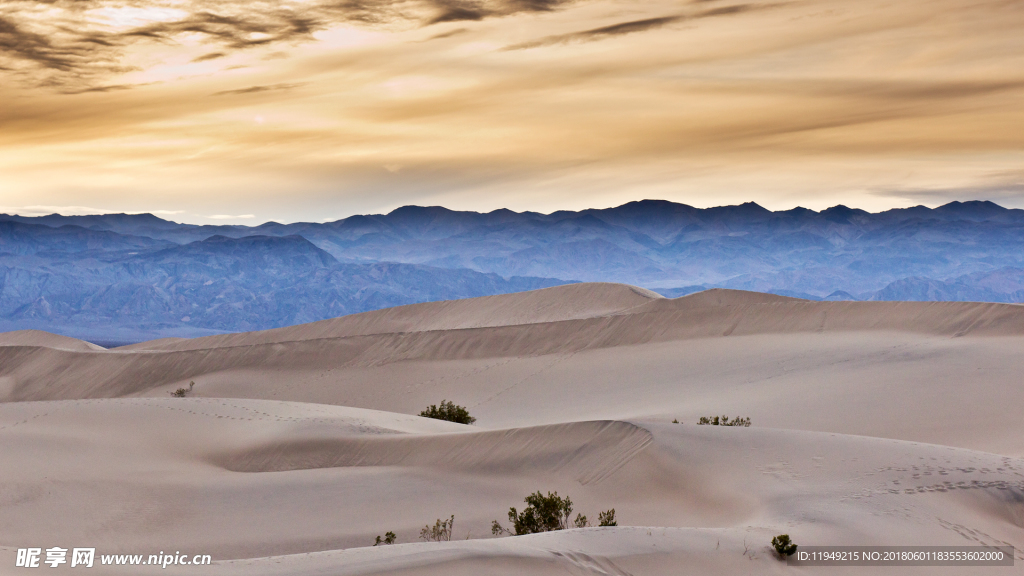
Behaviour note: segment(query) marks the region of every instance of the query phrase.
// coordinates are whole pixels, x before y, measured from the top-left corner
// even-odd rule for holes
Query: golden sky
[[[802,206],[818,209],[840,203],[871,210],[979,198],[1024,208],[1024,1],[909,0],[679,1],[657,0],[5,0],[0,3],[0,211],[28,214],[149,211],[178,221],[258,224],[263,221],[332,220],[358,213],[385,212],[405,204],[442,205],[457,209],[557,210],[609,206],[656,197],[705,207],[753,200],[773,210]]]

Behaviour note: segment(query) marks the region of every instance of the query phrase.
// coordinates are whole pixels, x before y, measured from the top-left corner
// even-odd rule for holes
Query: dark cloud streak
[[[18,59],[35,63],[42,67],[62,71],[70,70],[75,66],[76,62],[87,55],[87,50],[70,46],[57,47],[46,36],[28,31],[9,19],[0,17],[0,53]]]
[[[118,64],[132,46],[141,42],[156,42],[167,46],[176,45],[185,35],[196,35],[216,48],[192,61],[199,62],[225,57],[235,52],[263,46],[286,45],[312,41],[315,32],[346,22],[370,26],[419,25],[427,26],[447,22],[474,21],[526,12],[549,12],[572,0],[318,0],[309,3],[284,5],[273,2],[260,2],[192,0],[189,4],[164,5],[157,0],[140,0],[126,5],[136,9],[171,7],[175,10],[184,10],[184,16],[145,23],[126,29],[112,30],[89,20],[84,14],[86,10],[109,8],[114,11],[126,7],[125,3],[115,0],[84,2],[73,0],[12,0],[0,5],[0,70],[15,70],[22,80],[38,86],[59,86],[63,92],[80,92],[91,87],[103,85],[105,79],[126,69]],[[38,17],[40,5],[61,10],[60,16]]]
[[[600,40],[605,38],[641,32],[663,27],[677,22],[737,14],[756,9],[763,9],[777,6],[777,4],[755,6],[747,4],[736,5],[702,11],[695,14],[683,14],[630,21],[572,33],[550,36],[534,41],[507,46],[503,50],[507,51],[533,48],[575,42],[583,42]]]
[[[229,95],[240,95],[264,92],[289,90],[303,86],[309,83],[279,83],[281,84],[249,86],[245,88],[221,91],[213,94],[214,96]]]
[[[459,28],[431,36],[420,42],[423,42],[429,41],[448,38],[468,32],[468,28]]]
[[[193,59],[192,62],[195,63],[218,59],[219,59],[224,57],[228,55],[224,52],[213,52],[198,57]]]

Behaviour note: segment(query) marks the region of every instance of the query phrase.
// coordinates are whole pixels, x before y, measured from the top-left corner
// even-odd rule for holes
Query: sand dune
[[[103,347],[81,340],[37,330],[19,330],[0,333],[0,346],[15,346],[44,347],[63,350],[84,351],[96,351],[105,350]]]
[[[792,572],[766,549],[772,535],[789,532],[800,544],[1011,544],[1024,549],[1024,394],[1020,394],[1024,307],[975,303],[815,302],[722,289],[669,300],[629,286],[580,284],[521,294],[402,307],[268,332],[150,343],[111,351],[36,332],[0,335],[0,452],[0,574],[18,546],[89,545],[107,553],[152,553],[171,549],[212,555],[218,562],[202,574],[679,574]],[[492,539],[489,525],[535,490],[557,490],[589,517],[614,506],[621,526]],[[444,398],[466,405],[478,421],[471,427],[413,415]],[[420,527],[456,515],[455,540],[444,543],[416,542]],[[752,417],[751,428],[695,426],[698,416],[725,413]],[[367,547],[389,529],[400,537],[396,546]],[[170,398],[169,390],[196,381],[190,398]],[[1021,573],[1022,554],[1016,568],[956,571],[982,574]],[[802,569],[803,573],[859,573],[855,570]],[[107,567],[95,573],[134,573]]]
[[[690,421],[710,410],[744,412],[771,426],[880,436],[1024,455],[1024,396],[1017,393],[1024,306],[979,303],[813,302],[747,292],[715,290],[676,299],[657,298],[620,284],[566,286],[522,294],[410,306],[262,333],[230,335],[175,342],[172,349],[89,351],[32,346],[0,346],[0,389],[10,401],[164,395],[195,380],[197,396],[290,400],[412,413],[448,397],[472,408],[482,428],[551,424],[574,420],[675,417]],[[972,396],[984,401],[963,402],[966,381]],[[196,349],[202,341],[215,346]]]
[[[598,317],[626,312],[652,300],[664,298],[656,293],[639,287],[610,283],[586,283],[566,285],[526,292],[459,300],[415,304],[357,314],[301,325],[257,332],[222,335],[191,339],[166,339],[123,347],[122,350],[190,350],[369,335],[532,324]]]
[[[588,422],[494,431],[374,411],[270,401],[169,398],[14,403],[0,405],[0,436],[6,492],[0,537],[7,547],[82,540],[114,554],[173,548],[210,554],[222,561],[278,554],[284,558],[220,563],[204,573],[335,574],[471,572],[498,560],[504,568],[554,574],[572,565],[582,573],[669,573],[672,566],[741,569],[749,573],[780,570],[764,546],[774,533],[789,532],[802,542],[880,544],[959,544],[966,536],[990,544],[1020,542],[1024,535],[1020,504],[1024,491],[1024,461],[990,453],[882,439],[762,428],[726,428],[650,422]],[[624,527],[490,540],[489,524],[535,489],[557,490],[572,497],[578,510],[592,516],[613,506]],[[404,543],[415,542],[419,527],[454,513],[458,537],[489,538],[440,545],[416,544],[355,552],[307,553],[363,547],[389,529]],[[59,489],[39,490],[37,480],[43,476]],[[36,459],[42,437],[50,458]]]
[[[1024,335],[1024,306],[1002,304],[929,302],[813,302],[741,291],[715,290],[672,300],[653,296],[637,288],[611,284],[583,284],[519,294],[406,306],[272,331],[159,342],[151,349],[145,344],[109,351],[62,348],[45,339],[0,348],[5,375],[16,381],[10,400],[28,400],[124,396],[226,370],[305,370],[311,368],[363,368],[410,361],[447,361],[534,357],[640,345],[729,336],[892,332],[947,337]]]

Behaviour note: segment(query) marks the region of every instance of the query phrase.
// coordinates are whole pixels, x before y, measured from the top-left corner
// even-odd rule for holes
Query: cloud
[[[212,94],[216,96],[221,95],[237,95],[257,93],[263,92],[289,90],[306,85],[308,83],[278,83],[280,84],[251,86],[244,88],[220,91]]]
[[[184,210],[122,211],[103,208],[98,208],[86,206],[78,206],[31,205],[27,206],[0,206],[0,213],[28,216],[44,216],[53,214],[70,215],[96,215],[116,213],[135,214],[173,215],[185,213]]]
[[[145,84],[116,84],[114,85],[106,85],[94,86],[76,89],[69,89],[64,91],[65,94],[100,93],[124,90],[128,90]]]
[[[225,57],[228,54],[224,52],[211,52],[192,59],[191,62],[195,63],[218,59]]]
[[[16,214],[26,216],[40,216],[53,214],[72,215],[93,215],[111,213],[113,210],[83,206],[61,206],[37,205],[12,207],[8,206],[0,206],[0,212],[7,214]]]
[[[1007,207],[1024,207],[1024,172],[1014,173],[1010,172],[979,178],[976,182],[959,186],[940,186],[928,188],[893,188],[872,191],[872,195],[880,197],[896,198],[936,205],[947,203],[951,201],[984,200],[992,201]]]
[[[0,70],[13,71],[23,81],[36,86],[56,87],[75,93],[101,85],[104,79],[133,69],[123,61],[134,47],[145,44],[170,47],[196,42],[216,48],[190,58],[193,63],[221,59],[235,52],[264,47],[293,46],[314,41],[314,33],[345,23],[373,26],[408,27],[506,16],[523,12],[548,12],[570,0],[327,0],[256,2],[237,0],[135,0],[127,4],[122,0],[7,0],[0,4]]]
[[[242,219],[250,219],[255,218],[255,214],[231,215],[225,215],[220,214],[207,216],[205,218],[217,220]]]
[[[624,4],[615,0],[303,0],[8,0],[0,3],[4,25],[0,64],[0,191],[5,205],[113,206],[172,201],[195,220],[210,223],[207,214],[250,212],[307,219],[374,208],[375,203],[438,201],[489,207],[586,206],[597,195],[607,205],[641,194],[707,205],[702,193],[778,206],[777,194],[803,195],[792,202],[819,207],[814,198],[829,195],[831,203],[857,203],[841,196],[852,189],[882,209],[903,194],[1012,194],[1014,183],[988,180],[986,175],[1024,164],[1024,76],[1019,65],[1024,12],[1007,3],[919,0],[877,4],[822,0],[789,3],[725,0],[712,4],[666,0]],[[955,44],[947,42],[954,17],[958,31]],[[113,20],[96,19],[93,7],[104,9]]]
[[[312,32],[322,27],[323,22],[314,17],[306,17],[296,14],[292,11],[278,11],[272,10],[232,15],[209,12],[204,10],[192,14],[180,20],[154,23],[131,30],[122,34],[120,38],[130,38],[135,37],[153,39],[168,42],[183,34],[196,34],[206,37],[209,41],[217,43],[229,48],[239,49],[281,42],[310,39]]]
[[[58,70],[68,70],[72,68],[77,60],[87,53],[86,47],[55,46],[48,37],[27,30],[12,19],[5,17],[0,17],[0,51],[11,58],[32,62],[42,67]]]
[[[457,28],[452,30],[437,34],[429,37],[421,41],[423,42],[441,39],[448,38],[469,32],[467,28]]]
[[[506,46],[503,50],[519,50],[567,43],[575,41],[593,41],[611,37],[641,32],[666,26],[681,21],[736,14],[755,9],[764,9],[778,6],[778,4],[768,4],[757,6],[743,4],[701,11],[693,14],[682,14],[658,17],[629,21],[571,33],[548,36],[539,40]]]

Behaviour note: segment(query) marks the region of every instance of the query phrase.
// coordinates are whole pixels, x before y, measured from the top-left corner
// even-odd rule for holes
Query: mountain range
[[[872,213],[839,205],[819,212],[802,208],[773,212],[753,203],[702,209],[667,201],[645,200],[610,208],[546,214],[500,210],[487,213],[455,211],[440,207],[405,206],[386,214],[353,216],[336,222],[208,226],[176,223],[148,214],[31,217],[0,214],[0,329],[38,328],[110,344],[167,336],[189,336],[277,327],[403,304],[514,292],[579,281],[623,282],[648,288],[672,297],[714,287],[761,291],[816,300],[970,300],[1024,303],[1024,210],[1008,209],[987,201],[953,202],[934,209],[922,206]]]

